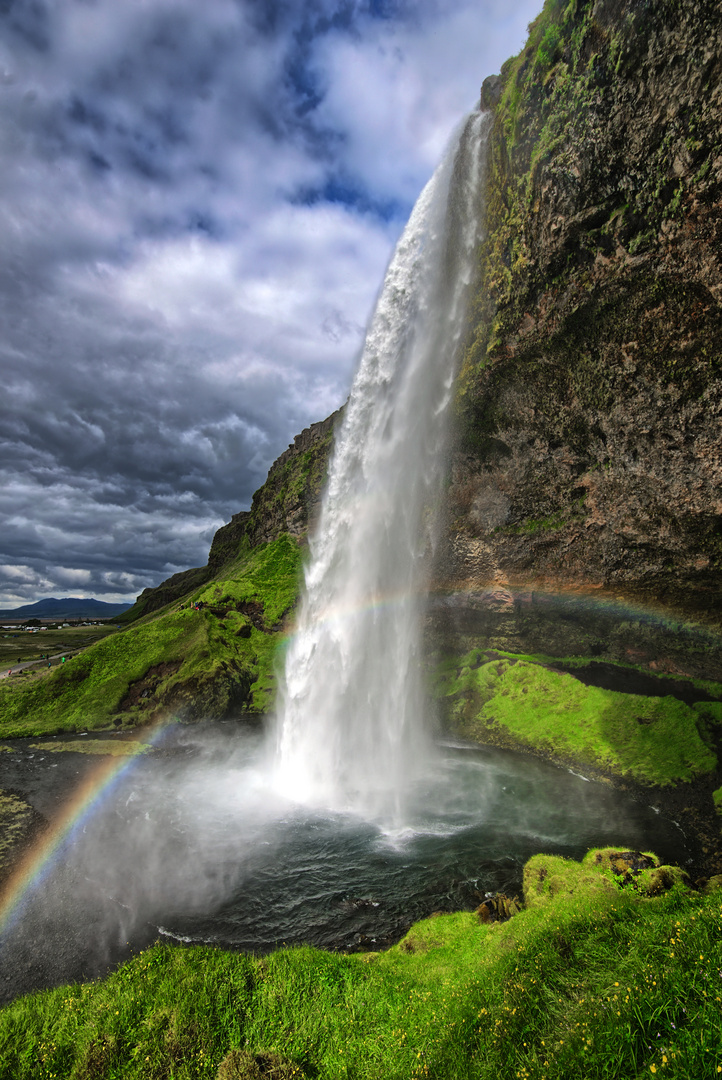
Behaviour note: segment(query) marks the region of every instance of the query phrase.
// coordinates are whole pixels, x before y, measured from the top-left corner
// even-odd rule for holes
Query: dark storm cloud
[[[3,407],[0,411],[0,600],[4,607],[52,594],[127,597],[179,569],[204,563],[213,530],[248,503],[271,463],[301,428],[333,411],[344,399],[364,325],[395,237],[459,115],[472,104],[480,81],[516,45],[536,5],[519,3],[514,20],[497,1],[454,0],[442,10],[430,2],[217,0],[205,6],[194,0],[0,0],[0,304]],[[490,25],[500,31],[499,58],[485,60]]]

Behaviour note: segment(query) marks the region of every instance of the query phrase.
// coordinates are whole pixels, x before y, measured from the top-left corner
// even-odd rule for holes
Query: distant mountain
[[[48,598],[14,609],[0,610],[0,618],[11,618],[15,619],[30,618],[71,619],[84,618],[112,618],[120,615],[130,608],[131,604],[111,604],[91,598]]]

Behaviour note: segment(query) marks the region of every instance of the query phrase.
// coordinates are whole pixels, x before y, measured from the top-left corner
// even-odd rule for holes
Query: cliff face
[[[340,420],[343,410],[339,409],[325,420],[314,424],[302,431],[271,466],[266,483],[253,495],[251,511],[242,511],[232,516],[231,522],[219,529],[214,536],[206,566],[177,573],[155,587],[146,589],[139,595],[133,608],[124,615],[121,622],[132,622],[186,596],[213,579],[226,566],[236,560],[243,545],[253,548],[272,542],[285,533],[300,541],[304,538],[318,511],[332,445],[334,427]]]
[[[344,409],[339,409],[323,421],[313,424],[299,435],[294,440],[272,465],[265,483],[254,495],[246,527],[246,534],[252,546],[274,540],[282,533],[288,533],[300,541],[313,525],[318,512],[330,454],[332,448],[334,427],[341,421]]]
[[[501,85],[485,84],[485,101],[495,108],[488,179],[488,224],[467,348],[458,382],[457,440],[452,462],[446,534],[436,572],[441,585],[478,590],[491,584],[598,587],[706,611],[722,594],[722,25],[717,2],[658,0],[574,0],[547,3],[522,53],[502,68]]]

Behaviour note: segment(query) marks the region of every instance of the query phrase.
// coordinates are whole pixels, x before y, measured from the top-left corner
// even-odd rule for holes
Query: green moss
[[[714,702],[701,702],[695,703],[693,707],[700,717],[711,726],[722,726],[722,701]],[[722,698],[722,685],[718,683],[708,682],[701,680],[694,680],[694,684],[710,693],[714,693],[718,697]]]
[[[697,712],[673,697],[642,697],[584,685],[573,676],[549,670],[539,664],[503,659],[489,662],[480,650],[472,650],[467,655],[440,663],[431,679],[434,695],[447,703],[449,723],[458,734],[478,741],[518,745],[593,768],[605,770],[643,782],[664,785],[708,773],[716,767],[716,756],[700,734]]]
[[[44,742],[31,744],[31,749],[54,753],[59,752],[69,752],[118,757],[130,757],[153,752],[153,748],[149,745],[138,741],[125,739],[121,741],[92,739],[83,739],[58,742]]]
[[[247,553],[242,559],[224,568],[216,578],[192,596],[194,602],[201,601],[206,604],[229,605],[233,602],[257,601],[263,606],[263,624],[270,629],[289,611],[297,598],[302,554],[297,542],[289,536],[284,535],[270,544],[260,546]]]
[[[10,860],[13,856],[13,850],[19,842],[23,841],[27,836],[36,816],[31,806],[16,794],[0,789],[0,874],[6,869]]]
[[[708,679],[696,678],[668,672],[654,672],[654,678],[658,679],[662,688],[665,682],[681,683],[718,699],[714,701],[695,702],[691,707],[709,723],[722,725],[722,683]],[[510,660],[522,660],[546,666],[583,669],[592,664],[599,663],[599,655],[557,656],[545,653],[520,653],[494,649],[495,653]],[[615,659],[614,668],[623,671],[635,671],[647,676],[651,674],[648,666]],[[642,640],[644,627],[638,623],[629,623],[619,622],[616,628],[619,634],[623,631],[625,637],[632,632]],[[679,634],[682,624],[668,623],[669,634]],[[609,636],[609,631],[604,629],[605,636]]]

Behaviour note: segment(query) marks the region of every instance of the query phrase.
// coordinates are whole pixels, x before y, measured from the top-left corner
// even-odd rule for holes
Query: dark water
[[[0,941],[0,995],[5,1000],[30,989],[96,976],[155,939],[210,943],[261,953],[281,944],[306,942],[334,949],[381,948],[399,938],[413,921],[438,910],[474,909],[488,892],[520,893],[523,863],[538,851],[580,858],[589,847],[610,844],[656,851],[664,860],[684,863],[689,855],[682,832],[663,815],[604,784],[593,783],[562,769],[512,753],[451,745],[440,746],[432,769],[410,798],[404,822],[391,828],[354,817],[296,808],[268,787],[261,736],[230,725],[170,729],[157,753],[134,760],[105,791],[31,889]]]

